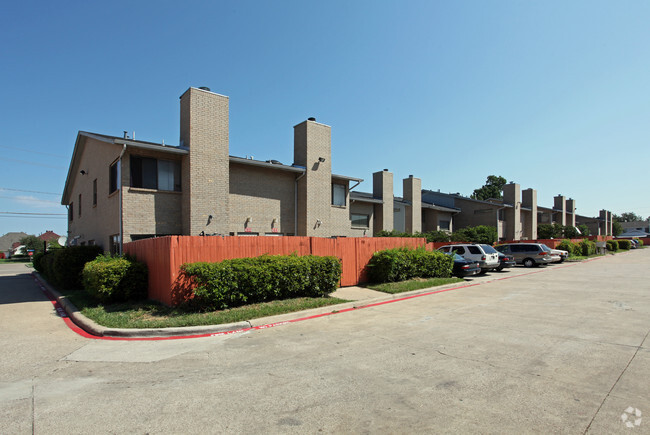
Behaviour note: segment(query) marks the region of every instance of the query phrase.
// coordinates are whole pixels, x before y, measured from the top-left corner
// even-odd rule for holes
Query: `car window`
[[[450,247],[442,247],[438,249],[439,251],[443,252],[448,253],[450,249]]]
[[[478,254],[478,255],[482,254],[481,250],[476,246],[470,246],[466,248],[468,249],[468,251],[473,254]]]
[[[525,246],[521,245],[511,245],[510,248],[512,252],[524,252],[525,250]]]
[[[492,246],[484,244],[480,245],[484,252],[488,254],[492,254],[497,252]]]
[[[499,245],[501,246],[496,246],[495,249],[500,252],[505,253],[507,250],[507,246],[503,245]]]
[[[466,252],[465,251],[464,247],[460,246],[461,247],[454,247],[453,246],[452,251],[460,255],[462,255]]]
[[[455,253],[453,255],[454,260],[458,261],[459,260],[464,260],[464,258],[459,255]]]

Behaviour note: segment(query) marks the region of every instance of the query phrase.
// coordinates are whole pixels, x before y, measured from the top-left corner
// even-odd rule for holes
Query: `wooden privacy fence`
[[[338,238],[298,237],[232,236],[228,237],[212,236],[207,237],[195,236],[168,236],[156,238],[145,239],[125,244],[123,248],[125,254],[131,255],[148,265],[149,273],[148,297],[168,305],[174,305],[181,301],[174,292],[180,277],[180,266],[185,263],[204,262],[218,262],[226,259],[252,257],[264,255],[288,255],[294,252],[298,255],[337,256],[342,261],[342,269],[341,286],[350,286],[367,281],[367,265],[374,252],[399,247],[422,247],[426,245],[425,238]]]

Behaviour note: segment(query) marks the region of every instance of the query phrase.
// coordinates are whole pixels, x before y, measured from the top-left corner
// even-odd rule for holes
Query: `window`
[[[439,223],[439,229],[442,230],[450,230],[450,221],[448,220],[440,220]]]
[[[93,206],[96,206],[97,204],[97,180],[96,178],[93,182]]]
[[[498,220],[501,221],[505,220],[504,213],[504,209],[499,209],[498,212]]]
[[[82,211],[81,205],[82,201],[82,196],[80,193],[78,196],[78,213],[79,217],[81,217]]]
[[[452,252],[458,253],[457,254],[462,256],[465,252],[465,251],[464,247],[460,246],[458,247],[452,247]]]
[[[332,184],[332,205],[337,206],[346,206],[346,186],[341,184]]]
[[[88,243],[89,246],[95,246],[95,240],[89,240]]]
[[[110,252],[112,255],[116,255],[120,253],[119,250],[119,242],[120,238],[118,233],[109,237],[109,248]]]
[[[118,189],[118,167],[119,161],[116,161],[110,166],[109,171],[109,194],[113,193],[114,192]]]
[[[73,209],[73,203],[71,203],[69,204],[68,213],[68,218],[71,223],[73,220],[73,214],[74,216]]]
[[[180,163],[176,161],[160,160],[151,158],[136,156],[131,156],[130,160],[131,170],[131,186],[138,188],[156,189],[166,191],[181,191]]]
[[[467,248],[470,253],[473,254],[478,255],[482,254],[481,250],[478,247],[474,246],[468,246]]]
[[[363,214],[351,214],[351,223],[352,227],[363,227],[368,228],[369,226],[369,222],[370,218],[369,215]]]

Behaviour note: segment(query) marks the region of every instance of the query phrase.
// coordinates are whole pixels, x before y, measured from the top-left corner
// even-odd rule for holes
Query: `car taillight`
[[[462,269],[469,269],[470,266],[469,265],[466,265],[462,266]]]
[[[546,251],[543,251],[538,254],[540,256],[544,256],[549,255]]]
[[[486,260],[486,256],[485,255],[481,257],[481,260],[485,261]]]

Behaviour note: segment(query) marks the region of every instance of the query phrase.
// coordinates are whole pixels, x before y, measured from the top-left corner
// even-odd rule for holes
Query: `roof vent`
[[[123,137],[124,139],[128,139],[128,131],[123,131]]]
[[[388,171],[388,169],[383,169],[383,171]]]
[[[314,117],[310,117],[309,116],[308,121],[316,121],[316,118]]]
[[[203,86],[199,87],[198,89],[210,92],[211,91],[209,87]]]

